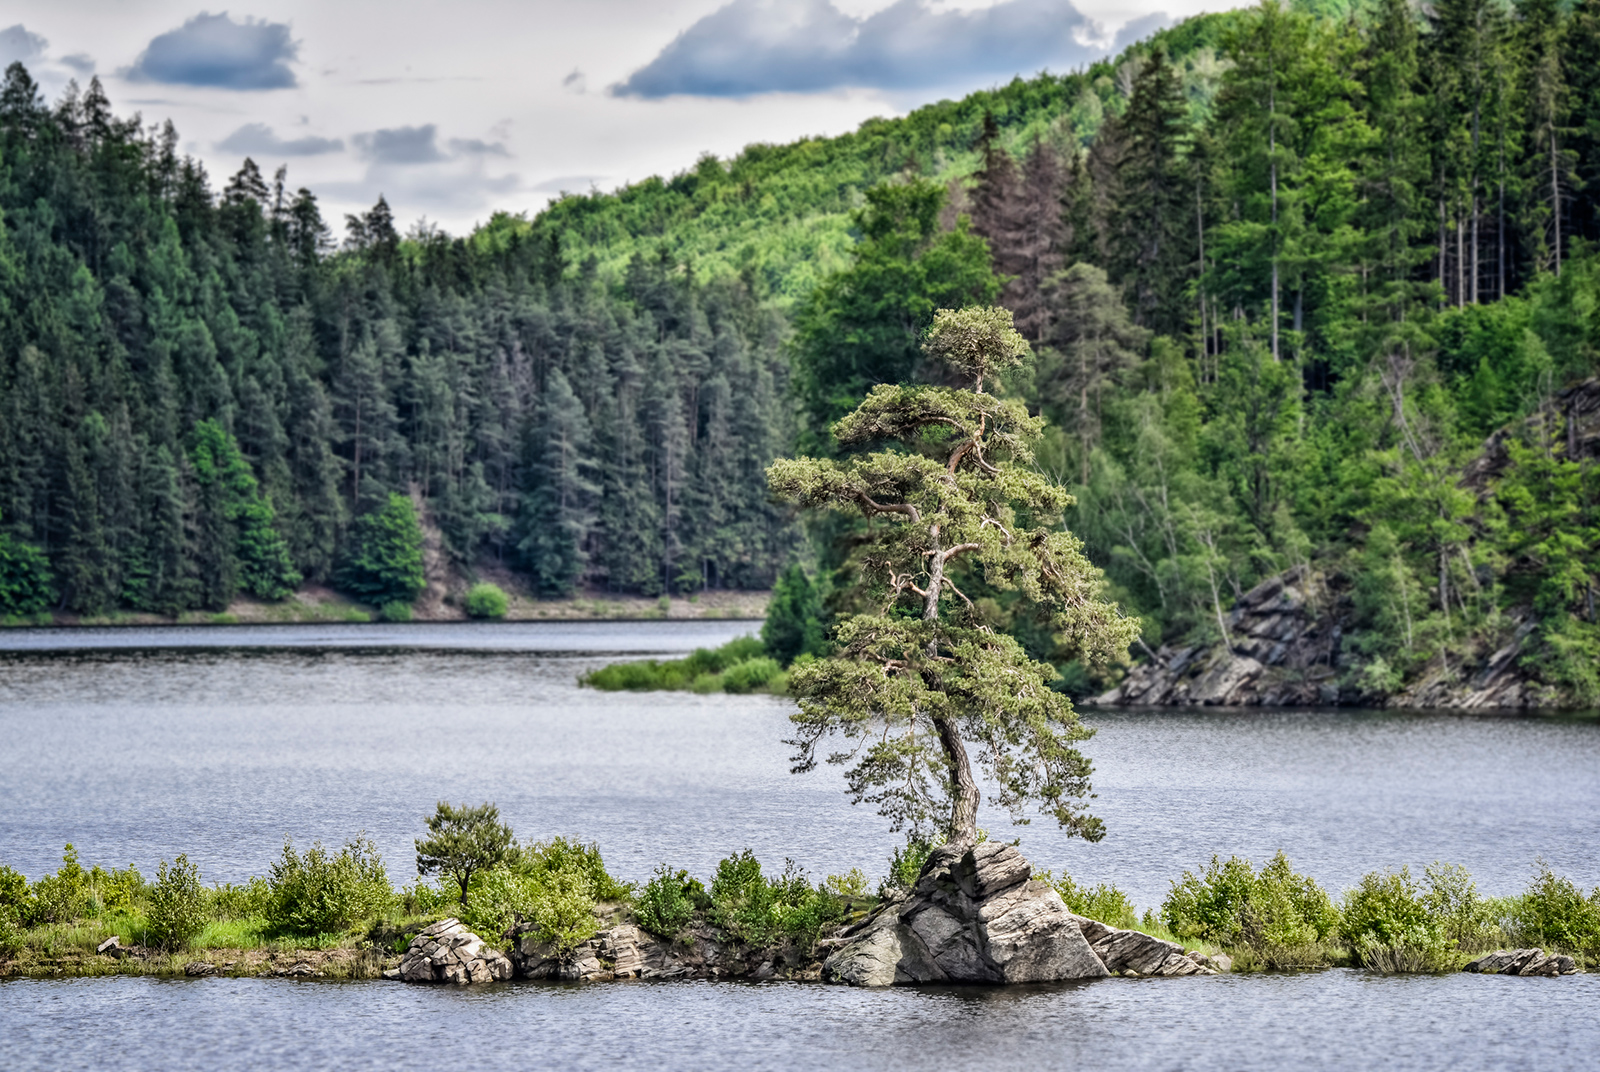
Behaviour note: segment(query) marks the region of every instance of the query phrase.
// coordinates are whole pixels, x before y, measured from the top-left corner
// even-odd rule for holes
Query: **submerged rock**
[[[1171,952],[1163,942],[1159,956],[1126,933],[1072,915],[1052,886],[1031,878],[1031,867],[1016,847],[987,841],[970,847],[945,846],[933,852],[912,890],[886,900],[872,915],[834,940],[841,946],[824,961],[823,978],[858,986],[943,982],[976,983],[1040,982],[1107,977],[1111,971],[1086,938],[1085,925],[1133,962],[1161,968]],[[1162,974],[1192,974],[1205,971],[1177,952],[1190,971],[1180,972],[1175,964]]]
[[[464,984],[510,979],[513,965],[506,957],[487,945],[457,919],[447,918],[424,929],[410,943],[399,967],[398,978],[406,982]]]
[[[1538,948],[1494,951],[1466,965],[1463,970],[1476,973],[1527,976],[1550,976],[1579,974],[1580,970],[1573,957],[1556,954],[1547,954]]]

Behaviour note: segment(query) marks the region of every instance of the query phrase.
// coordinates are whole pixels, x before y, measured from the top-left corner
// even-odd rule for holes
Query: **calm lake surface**
[[[397,883],[411,879],[411,845],[436,800],[494,800],[522,837],[564,834],[598,841],[613,872],[638,881],[663,861],[708,877],[721,856],[748,846],[771,868],[790,856],[817,877],[858,867],[876,879],[898,839],[872,811],[849,806],[836,771],[788,774],[787,701],[770,697],[598,693],[576,687],[578,674],[619,656],[672,655],[753,631],[757,623],[695,621],[0,631],[0,860],[36,878],[58,866],[62,844],[73,841],[85,863],[141,867],[185,851],[210,882],[263,874],[287,837],[337,843],[363,829],[379,843]],[[999,1067],[1192,1068],[1573,1067],[1600,1045],[1597,980],[1387,979],[1340,971],[1307,975],[1103,983],[1027,990],[866,993],[803,985],[500,986],[466,993],[282,980],[0,982],[0,1067],[392,1066],[399,1040],[437,1039],[460,1058],[548,1067],[912,1066],[934,1045],[960,1062]],[[1157,906],[1173,879],[1217,853],[1264,859],[1279,849],[1336,894],[1369,870],[1447,860],[1468,866],[1486,895],[1519,892],[1540,858],[1587,888],[1600,881],[1600,724],[1593,719],[1254,709],[1240,712],[1086,712],[1106,839],[1095,846],[1065,838],[1042,821],[1014,829],[999,812],[979,818],[997,836],[1016,837],[1034,864],[1121,886],[1142,906]]]

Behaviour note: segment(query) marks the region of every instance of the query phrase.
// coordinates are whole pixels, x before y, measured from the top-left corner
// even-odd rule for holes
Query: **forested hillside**
[[[782,321],[732,279],[695,286],[671,265],[640,259],[612,286],[553,260],[547,247],[517,238],[488,251],[434,234],[402,242],[386,203],[349,222],[340,251],[312,193],[264,177],[251,162],[216,191],[196,162],[178,157],[176,131],[115,117],[98,84],[47,106],[20,64],[10,67],[0,100],[0,558],[0,612],[221,609],[240,592],[275,600],[303,581],[339,581],[383,527],[353,523],[382,511],[396,494],[419,503],[460,566],[485,558],[527,573],[540,593],[567,594],[580,580],[623,592],[770,585],[795,543],[793,528],[765,502],[763,466],[791,440]]]
[[[385,512],[419,504],[464,572],[489,561],[522,571],[547,595],[585,584],[642,592],[766,584],[797,555],[840,567],[856,545],[849,526],[800,533],[766,501],[761,470],[778,453],[831,450],[826,429],[876,382],[928,379],[918,340],[936,308],[1000,300],[1041,355],[1036,374],[1002,385],[1052,422],[1040,458],[1080,499],[1069,520],[1127,608],[1144,616],[1144,651],[1181,638],[1228,640],[1233,602],[1260,579],[1304,565],[1352,628],[1331,669],[1371,696],[1395,691],[1422,673],[1466,676],[1491,652],[1509,652],[1566,699],[1600,700],[1594,596],[1600,481],[1571,385],[1595,374],[1600,180],[1600,3],[1378,0],[1353,7],[1274,4],[1187,21],[1086,72],[1040,76],[828,139],[762,147],[614,193],[567,196],[533,219],[500,215],[472,236],[398,235],[387,204],[347,222],[338,248],[313,196],[247,166],[215,192],[170,132],[115,118],[98,87],[47,106],[15,66],[0,98],[0,204],[5,220],[0,336],[0,557],[15,610],[219,607],[238,589],[270,599],[303,579],[341,581]],[[1082,669],[1002,591],[966,579],[986,612],[1085,688]],[[865,595],[836,587],[835,608]]]
[[[1463,681],[1498,651],[1570,701],[1600,702],[1593,581],[1600,564],[1600,480],[1594,435],[1575,407],[1593,393],[1562,390],[1596,371],[1596,207],[1600,194],[1600,4],[1587,0],[1567,12],[1553,0],[1444,0],[1422,12],[1401,0],[1384,0],[1354,17],[1324,18],[1266,3],[1220,24],[1214,90],[1197,110],[1191,79],[1155,46],[1134,61],[1126,107],[1105,119],[1085,152],[1042,138],[1010,152],[998,119],[978,138],[979,168],[965,191],[973,237],[984,238],[1008,305],[1043,357],[1036,378],[1011,385],[1053,423],[1044,457],[1081,500],[1069,520],[1126,605],[1144,615],[1146,651],[1168,638],[1226,639],[1233,601],[1262,578],[1300,563],[1314,566],[1316,596],[1347,604],[1353,629],[1327,668],[1360,695],[1386,696],[1422,674]],[[796,378],[810,442],[869,383],[921,374],[912,334],[881,331],[884,299],[917,318],[883,257],[894,241],[929,268],[921,287],[983,300],[989,290],[951,265],[972,262],[962,231],[882,225],[885,201],[868,203],[854,265],[814,290],[798,311]],[[899,186],[900,221],[911,221],[912,182]],[[996,593],[995,620],[1026,632]],[[1484,439],[1501,428],[1494,465],[1483,465]]]

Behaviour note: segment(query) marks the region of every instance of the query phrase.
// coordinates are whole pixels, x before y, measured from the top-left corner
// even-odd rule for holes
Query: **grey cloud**
[[[579,69],[575,69],[562,79],[562,86],[571,92],[578,94],[584,94],[587,89],[587,82],[585,74]]]
[[[493,155],[505,157],[510,155],[504,144],[497,142],[489,142],[479,139],[451,139],[449,143],[450,148],[453,153],[464,155]]]
[[[239,90],[262,90],[293,87],[298,83],[288,65],[298,58],[298,44],[291,39],[288,25],[248,19],[235,23],[226,12],[216,15],[202,12],[175,29],[154,38],[131,66],[121,73],[132,81],[212,87]]]
[[[6,66],[13,62],[31,63],[41,59],[48,42],[44,37],[26,30],[25,26],[20,23],[0,31],[0,66]]]
[[[61,58],[60,62],[81,75],[86,75],[94,71],[96,65],[94,60],[85,53],[75,53]]]
[[[561,193],[588,190],[595,187],[606,176],[578,175],[553,177],[530,187],[531,192],[545,193]]]
[[[218,150],[269,157],[311,156],[341,151],[344,147],[343,140],[309,136],[287,140],[282,139],[266,124],[257,122],[244,125],[217,144]]]
[[[1119,52],[1131,45],[1152,35],[1170,24],[1172,19],[1164,13],[1154,13],[1128,22],[1117,31],[1112,48],[1112,52]]]
[[[734,0],[686,29],[651,62],[608,91],[614,95],[650,98],[678,95],[741,97],[770,92],[810,92],[846,87],[867,87],[893,90],[935,86],[1075,66],[1104,56],[1108,49],[1101,28],[1065,0],[1007,0],[976,10],[937,10],[926,0],[902,0],[861,19],[842,12],[829,0]]]
[[[357,134],[352,140],[363,156],[375,163],[386,164],[423,164],[445,160],[436,143],[437,129],[433,123],[415,127],[409,126],[381,129],[369,133]]]

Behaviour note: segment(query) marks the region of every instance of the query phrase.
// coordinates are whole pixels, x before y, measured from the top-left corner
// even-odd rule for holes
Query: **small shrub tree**
[[[340,933],[380,911],[394,895],[380,855],[374,843],[363,835],[348,842],[337,854],[330,852],[318,841],[303,853],[296,852],[291,841],[286,840],[281,858],[273,863],[268,884],[270,891],[265,914],[270,928],[275,932],[305,935]]]
[[[1405,867],[1397,872],[1369,872],[1345,897],[1342,913],[1342,933],[1366,968],[1384,973],[1442,971],[1452,968],[1454,945],[1447,937],[1440,920],[1430,912],[1422,890]]]
[[[391,492],[383,506],[360,515],[353,524],[347,540],[345,557],[335,576],[341,588],[366,602],[381,606],[392,602],[411,603],[426,586],[422,557],[423,536],[411,499]]]
[[[39,548],[23,542],[10,533],[0,531],[0,617],[33,615],[45,611],[53,600],[53,577],[46,556]]]
[[[468,616],[477,619],[502,619],[508,611],[509,601],[505,592],[497,585],[486,582],[481,582],[469,588],[465,600],[465,610]]]
[[[791,564],[780,577],[774,589],[761,632],[761,638],[767,652],[787,668],[801,654],[821,655],[824,650],[823,608],[819,592],[798,564]]]
[[[156,881],[150,890],[147,903],[147,929],[149,943],[172,952],[183,948],[204,929],[206,923],[205,896],[197,866],[188,861],[186,855],[180,853],[170,865],[164,860],[159,863]]]
[[[90,896],[89,873],[81,867],[75,847],[70,843],[65,846],[62,867],[54,874],[46,876],[33,884],[28,921],[34,924],[69,923],[85,915],[88,909]]]
[[[514,836],[510,826],[500,822],[498,808],[487,802],[476,807],[454,806],[440,800],[434,815],[426,819],[429,837],[416,840],[418,874],[423,876],[436,873],[453,881],[459,886],[461,908],[466,910],[470,883],[475,873],[492,869],[506,860],[512,849]]]
[[[1516,899],[1511,919],[1521,942],[1546,948],[1585,953],[1600,953],[1600,888],[1586,898],[1579,887],[1566,877],[1557,875],[1541,861],[1537,875],[1527,891]]]
[[[686,870],[674,870],[664,864],[657,867],[653,876],[645,885],[635,902],[635,910],[640,923],[648,932],[668,938],[677,936],[693,918],[696,912],[708,910],[712,902],[702,883],[689,875]]]

